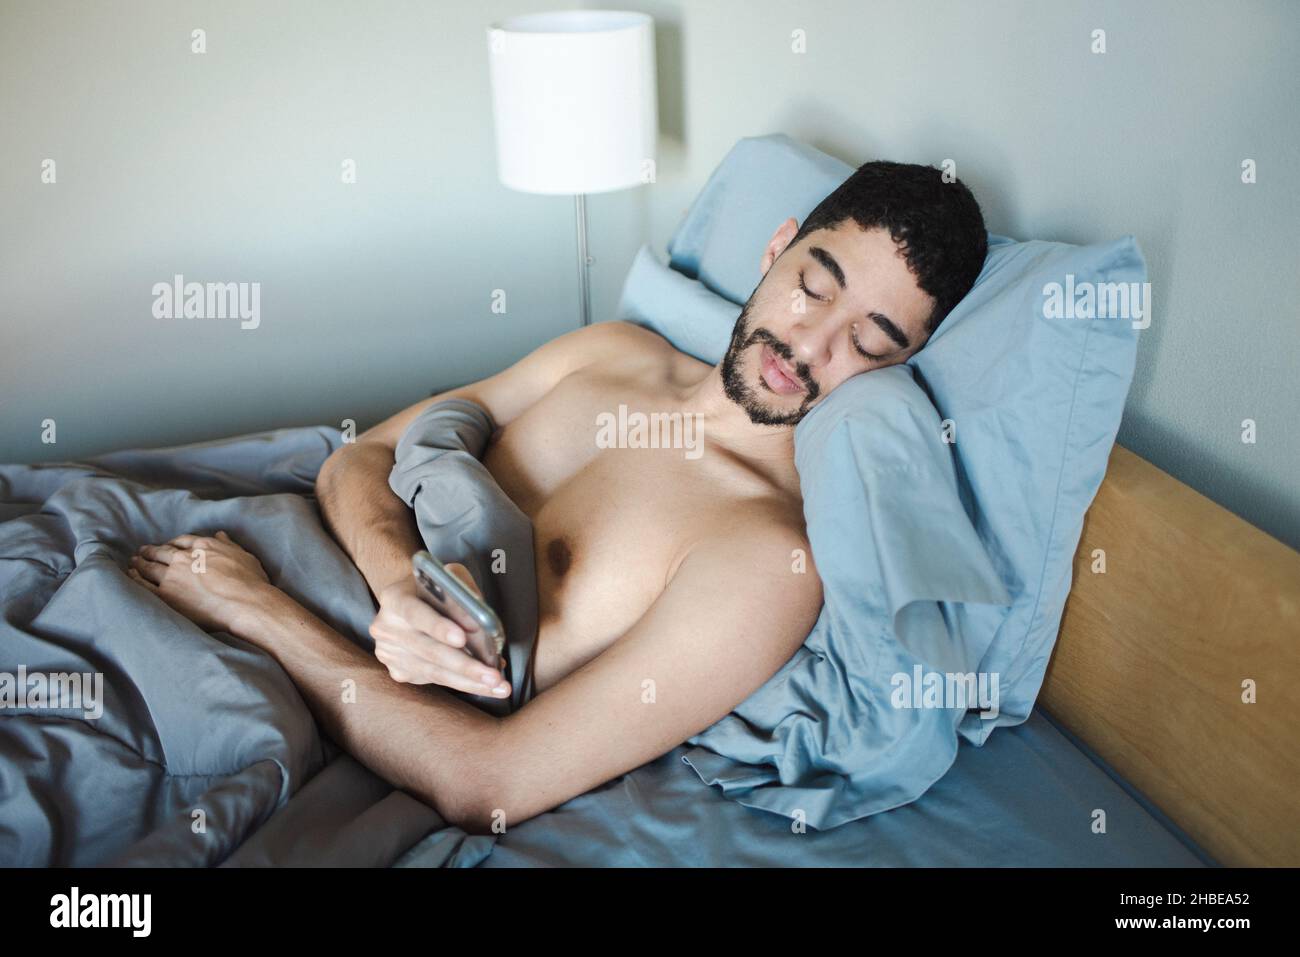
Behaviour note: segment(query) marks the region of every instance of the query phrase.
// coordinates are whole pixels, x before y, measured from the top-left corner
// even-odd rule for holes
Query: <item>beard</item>
[[[820,391],[806,364],[795,362],[792,350],[762,326],[751,329],[750,307],[753,301],[753,295],[743,308],[736,322],[727,351],[722,361],[721,374],[725,395],[742,409],[753,424],[760,425],[795,426],[807,413]],[[793,409],[781,409],[765,400],[746,379],[740,367],[740,359],[749,347],[766,343],[772,351],[792,366],[796,376],[805,387],[805,393],[799,406]],[[771,391],[762,379],[760,372],[756,377],[763,390]]]

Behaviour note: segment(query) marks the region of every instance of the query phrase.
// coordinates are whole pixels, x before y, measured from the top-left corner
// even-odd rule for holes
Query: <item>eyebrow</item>
[[[830,273],[841,289],[847,289],[847,283],[845,275],[839,264],[829,252],[819,246],[811,246],[808,253]],[[885,315],[877,312],[867,314],[867,318],[871,320],[896,344],[903,349],[910,347],[910,340],[896,324]]]
[[[814,246],[809,249],[809,254],[829,271],[841,289],[847,288],[845,275],[838,263],[829,252],[820,247]]]

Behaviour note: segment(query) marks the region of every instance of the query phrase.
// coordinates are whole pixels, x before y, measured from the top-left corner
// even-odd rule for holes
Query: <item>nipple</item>
[[[561,577],[569,570],[572,560],[572,553],[566,540],[562,536],[550,540],[546,549],[547,562],[551,570],[556,577]]]

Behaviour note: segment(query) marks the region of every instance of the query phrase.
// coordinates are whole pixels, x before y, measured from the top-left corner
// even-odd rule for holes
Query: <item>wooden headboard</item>
[[[1115,446],[1104,481],[1087,516],[1074,565],[1074,582],[1038,702],[1151,800],[1223,865],[1300,865],[1300,555],[1122,447]],[[1104,550],[1105,572],[1094,572],[1094,551]],[[1255,703],[1246,703],[1247,682],[1254,682]]]

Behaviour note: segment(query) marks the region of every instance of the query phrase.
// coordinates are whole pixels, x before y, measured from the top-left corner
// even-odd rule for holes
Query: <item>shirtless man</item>
[[[659,756],[725,716],[778,670],[802,644],[818,617],[823,593],[815,568],[796,573],[795,550],[809,552],[793,444],[794,423],[850,376],[902,362],[916,351],[973,283],[986,255],[986,236],[978,206],[964,184],[943,182],[934,168],[872,162],[860,168],[799,226],[790,218],[772,235],[761,260],[762,279],[740,314],[726,357],[716,367],[694,360],[645,328],[619,322],[595,324],[548,342],[497,375],[415,404],[330,455],[316,481],[323,518],[378,597],[374,655],[340,635],[269,583],[258,560],[226,537],[181,536],[166,545],[144,547],[133,560],[132,577],[205,628],[225,630],[263,648],[283,665],[332,739],[393,785],[414,794],[468,831],[521,822]],[[496,481],[533,521],[540,619],[534,662],[536,697],[504,719],[426,685],[507,696],[505,676],[463,652],[464,635],[417,598],[409,558],[421,545],[410,510],[387,486],[396,446],[407,425],[429,404],[450,397],[466,397],[489,411],[499,427],[483,459]],[[632,411],[700,415],[704,454],[687,458],[681,449],[599,448],[597,418],[622,404]],[[191,572],[190,548],[206,548],[206,574]],[[345,678],[356,681],[356,702],[342,704],[338,688]],[[647,678],[655,682],[654,704],[642,697]]]

